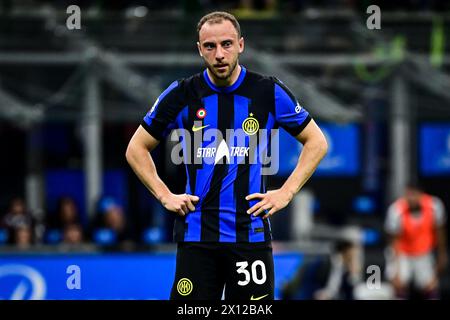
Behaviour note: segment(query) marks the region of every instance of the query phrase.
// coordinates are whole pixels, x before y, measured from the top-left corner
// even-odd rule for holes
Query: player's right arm
[[[166,185],[159,177],[153,160],[150,153],[167,134],[169,130],[175,126],[175,120],[179,113],[182,106],[182,96],[179,89],[179,82],[175,81],[160,95],[150,110],[144,118],[142,123],[136,131],[129,143],[126,153],[126,158],[129,164],[140,180],[147,188],[162,204],[167,210],[175,212],[183,216],[189,212],[195,210],[194,204],[200,199],[196,196],[184,194],[173,194]]]
[[[198,197],[184,194],[173,194],[166,185],[160,178],[157,172],[154,162],[150,153],[159,143],[159,141],[153,137],[141,126],[139,126],[130,141],[126,153],[126,157],[127,161],[135,173],[141,181],[147,188],[162,204],[167,210],[175,212],[181,215],[185,215],[190,211],[196,210],[194,204],[198,201]]]

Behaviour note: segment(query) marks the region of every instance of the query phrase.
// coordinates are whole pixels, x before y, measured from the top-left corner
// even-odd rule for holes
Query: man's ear
[[[242,53],[244,50],[245,45],[244,40],[244,39],[242,36],[239,40],[239,53]]]
[[[200,44],[201,43],[197,42],[197,46],[198,50],[200,56],[203,57],[202,52],[201,54],[201,49]]]

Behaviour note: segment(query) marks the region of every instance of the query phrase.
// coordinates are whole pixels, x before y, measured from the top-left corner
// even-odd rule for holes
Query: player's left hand
[[[257,216],[263,212],[265,213],[263,219],[270,217],[271,215],[287,206],[291,200],[293,196],[289,193],[281,189],[276,189],[263,194],[261,193],[254,193],[246,196],[245,200],[262,199],[250,208],[247,212],[248,214],[252,214],[255,216]]]

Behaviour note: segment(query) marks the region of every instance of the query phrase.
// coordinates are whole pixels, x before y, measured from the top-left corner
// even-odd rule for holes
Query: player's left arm
[[[294,196],[303,186],[308,180],[314,172],[319,164],[326,154],[328,149],[328,144],[322,132],[313,119],[304,128],[295,138],[304,145],[296,166],[291,174],[281,188],[269,191],[265,194],[259,193],[255,193],[247,196],[245,200],[258,199],[262,199],[247,211],[256,216],[267,209],[268,211],[264,218],[268,217],[287,206]]]

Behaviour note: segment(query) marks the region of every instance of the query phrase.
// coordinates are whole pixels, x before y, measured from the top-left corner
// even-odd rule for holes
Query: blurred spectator
[[[33,232],[31,227],[26,225],[22,225],[14,229],[13,238],[13,244],[19,249],[28,249],[33,243]]]
[[[277,0],[240,0],[237,8],[231,11],[237,16],[243,18],[268,18],[273,16],[276,14],[277,4]]]
[[[352,242],[347,240],[338,240],[329,256],[318,256],[303,263],[292,280],[283,285],[281,296],[283,300],[310,300],[314,299],[321,300],[329,300],[333,299],[350,300],[354,300],[354,290],[361,282],[361,264],[358,246]]]
[[[16,229],[20,228],[25,227],[30,229],[31,234],[33,234],[33,230],[35,223],[34,219],[32,217],[29,212],[27,212],[25,203],[23,199],[19,197],[17,197],[11,200],[8,212],[6,213],[1,222],[1,227],[5,228],[8,232],[13,238],[13,243],[15,238]]]
[[[73,198],[66,196],[59,199],[56,213],[49,217],[49,221],[48,226],[49,228],[63,230],[66,226],[71,225],[75,223],[78,224],[80,223],[80,219],[77,206]]]
[[[360,273],[361,269],[357,245],[351,242],[343,240],[336,243],[334,251],[331,256],[329,262],[328,276],[325,287],[318,290],[314,293],[314,298],[318,300],[328,300],[332,299],[347,300],[354,300],[354,288],[361,282]]]
[[[19,197],[12,199],[10,203],[9,210],[5,215],[2,220],[2,224],[4,227],[14,229],[23,225],[32,225],[33,221],[31,216],[27,212],[25,203],[23,199]]]
[[[241,0],[238,2],[240,2],[239,6],[244,9],[251,10],[273,10],[276,8],[277,4],[277,0]]]
[[[132,240],[132,236],[128,221],[121,205],[112,197],[105,197],[99,201],[99,213],[96,219],[93,237],[95,242],[99,244],[105,244],[112,245],[128,243]]]
[[[83,240],[83,232],[81,226],[78,224],[74,223],[69,225],[68,225],[64,228],[63,237],[63,243],[73,245],[82,244]]]
[[[50,215],[48,218],[46,234],[46,243],[58,243],[64,240],[64,234],[66,229],[71,226],[76,225],[80,227],[81,236],[83,237],[83,230],[80,223],[80,218],[75,200],[73,198],[66,196],[59,198],[56,212]]]
[[[388,209],[385,224],[385,229],[390,239],[387,260],[387,278],[392,283],[398,298],[408,298],[413,293],[417,291],[421,298],[438,298],[439,275],[446,269],[447,261],[446,230],[445,232],[446,215],[444,206],[441,200],[423,192],[418,185],[409,183],[405,190],[404,196],[395,201]],[[434,252],[436,248],[437,259],[435,262]]]

